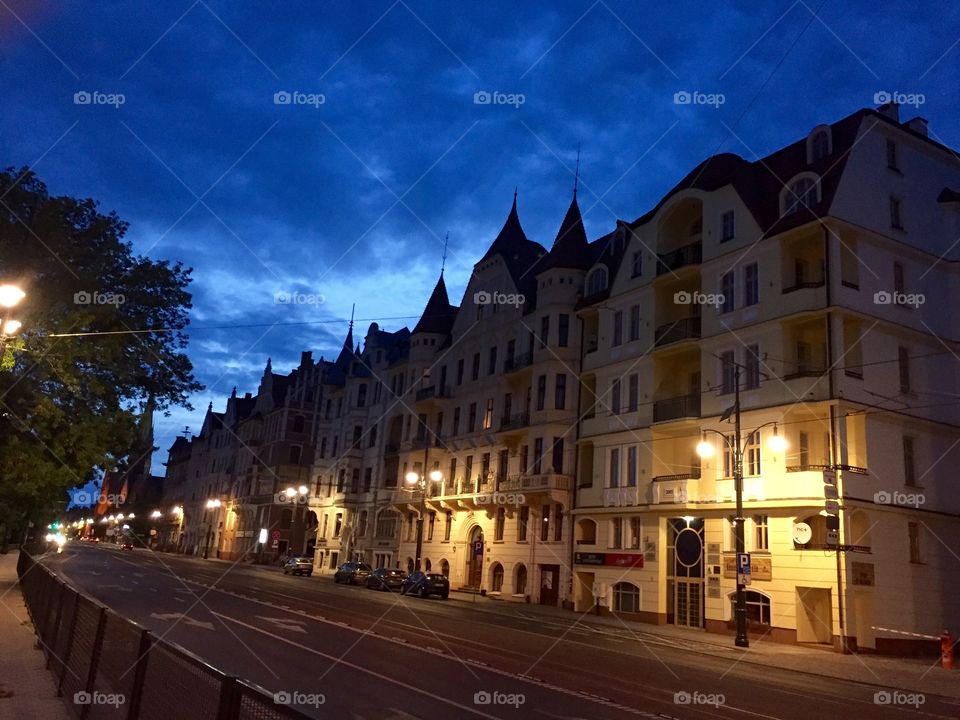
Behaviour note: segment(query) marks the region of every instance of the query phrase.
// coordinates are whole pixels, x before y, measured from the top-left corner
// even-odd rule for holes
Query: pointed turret
[[[553,268],[576,269],[587,269],[592,263],[589,246],[576,196],[576,189],[573,198],[566,214],[562,222],[553,247],[540,268],[540,272]]]
[[[502,228],[494,241],[480,262],[487,259],[498,252],[506,258],[510,258],[524,250],[529,241],[524,232],[519,219],[517,208],[517,192],[515,191],[512,207]]]
[[[430,297],[419,321],[413,330],[413,334],[424,333],[446,334],[449,332],[456,314],[456,307],[450,305],[442,270],[441,274]]]
[[[352,330],[353,332],[353,321],[351,317],[347,335],[345,339],[340,353],[335,363],[342,368],[347,368],[353,360],[354,354],[353,346],[354,346]]]

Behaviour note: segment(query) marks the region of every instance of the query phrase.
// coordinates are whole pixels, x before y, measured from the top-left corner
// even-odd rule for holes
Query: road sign
[[[823,471],[823,481],[825,485],[837,486],[837,475],[835,470],[830,469]]]
[[[835,515],[827,515],[825,518],[825,525],[828,531],[838,531],[840,527],[839,517]]]
[[[839,502],[834,500],[827,500],[825,503],[825,512],[831,515],[839,515]]]
[[[279,540],[281,536],[281,534],[279,530],[274,530],[271,534],[271,538],[275,541]]]
[[[737,583],[743,585],[751,585],[751,561],[749,553],[737,553]]]
[[[473,554],[476,556],[483,556],[483,544],[484,544],[482,540],[476,540],[473,544]]]
[[[824,484],[824,497],[829,500],[837,500],[839,496],[838,495],[838,488],[834,485],[830,485]]]
[[[827,530],[826,537],[826,544],[833,546],[839,545],[839,534],[838,530]]]
[[[277,548],[279,547],[279,540],[275,539],[272,542],[272,548],[276,549]]]

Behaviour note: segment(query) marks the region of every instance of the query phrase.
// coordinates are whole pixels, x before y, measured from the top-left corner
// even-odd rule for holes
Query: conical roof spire
[[[442,272],[438,280],[421,317],[414,329],[413,334],[421,332],[447,334],[454,319],[456,309],[450,305],[448,295]]]
[[[517,190],[515,189],[512,207],[504,224],[496,238],[481,260],[485,260],[497,253],[509,258],[523,250],[523,246],[529,242],[521,226],[517,209]]]
[[[353,331],[355,304],[354,304],[351,311],[351,318],[349,323],[348,332],[343,344],[342,349],[336,361],[336,365],[344,366],[350,363],[354,352],[353,349]]]
[[[585,269],[590,265],[591,261],[589,246],[576,196],[575,190],[574,195],[570,205],[561,225],[553,247],[547,257],[541,271],[552,268]]]

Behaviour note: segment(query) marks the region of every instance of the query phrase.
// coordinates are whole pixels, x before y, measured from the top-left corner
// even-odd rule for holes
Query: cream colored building
[[[958,372],[958,320],[942,310],[957,302],[960,166],[953,152],[932,139],[921,119],[900,123],[896,106],[852,114],[752,163],[727,153],[704,161],[643,217],[619,229],[627,248],[616,268],[594,267],[586,277],[592,293],[581,305],[586,344],[581,377],[587,398],[581,425],[574,537],[575,608],[586,612],[597,598],[604,612],[654,622],[731,632],[735,575],[733,453],[724,449],[734,425],[720,418],[733,404],[734,368],[739,366],[744,453],[744,518],[753,574],[747,597],[752,636],[881,650],[906,650],[960,621],[957,547],[960,535]],[[824,470],[837,470],[842,553],[826,537]],[[773,451],[767,443],[775,433],[788,448]],[[701,440],[713,447],[712,458],[696,453]]]

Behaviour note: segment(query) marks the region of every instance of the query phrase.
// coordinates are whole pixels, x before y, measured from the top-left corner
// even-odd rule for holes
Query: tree
[[[136,414],[148,405],[163,413],[177,405],[189,408],[188,395],[201,389],[186,355],[190,270],[180,264],[134,255],[130,244],[123,241],[128,225],[114,213],[102,214],[94,200],[50,196],[45,184],[29,169],[0,171],[0,283],[17,283],[27,294],[15,311],[24,328],[18,340],[7,344],[0,360],[0,522],[12,530],[67,498],[66,490],[104,471],[121,469],[140,460],[129,455],[137,440]]]

